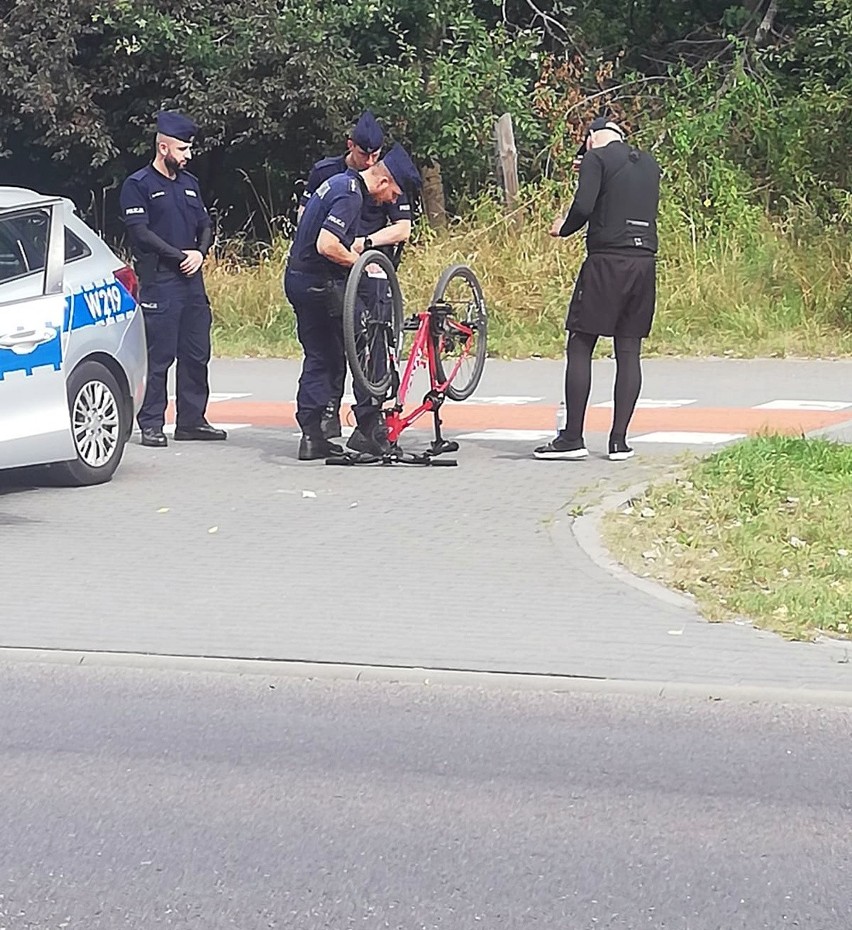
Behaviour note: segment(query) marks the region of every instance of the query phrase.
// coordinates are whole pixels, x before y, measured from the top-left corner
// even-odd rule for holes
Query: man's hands
[[[204,261],[204,256],[199,250],[188,250],[184,252],[185,256],[179,267],[181,272],[187,276],[191,276],[197,273],[200,269]]]
[[[552,225],[549,232],[551,237],[560,237],[560,231],[563,225],[565,220],[565,216],[559,215],[561,216],[557,216]]]

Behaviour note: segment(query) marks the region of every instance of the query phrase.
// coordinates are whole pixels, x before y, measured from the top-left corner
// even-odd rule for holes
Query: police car
[[[118,466],[144,394],[147,367],[144,325],[137,303],[138,282],[135,274],[76,214],[69,200],[45,196],[23,188],[0,187],[0,469],[48,464],[53,480],[69,485],[93,485],[109,480]]]

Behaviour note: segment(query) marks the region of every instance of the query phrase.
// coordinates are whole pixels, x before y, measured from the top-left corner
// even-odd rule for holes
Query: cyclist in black
[[[608,448],[609,459],[620,462],[634,455],[625,438],[641,388],[641,340],[649,335],[655,310],[655,276],[658,241],[656,228],[661,170],[655,158],[626,145],[621,127],[603,117],[590,123],[575,196],[567,215],[556,218],[550,231],[553,237],[568,237],[587,224],[587,256],[579,272],[565,324],[568,332],[565,384],[567,424],[552,441],[534,450],[535,458],[577,460],[589,456],[582,436],[591,383],[591,358],[599,336],[614,337],[616,364],[613,419]]]

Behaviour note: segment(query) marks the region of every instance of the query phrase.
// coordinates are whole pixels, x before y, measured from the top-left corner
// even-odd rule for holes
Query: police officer
[[[140,283],[140,304],[144,318],[148,352],[148,386],[138,417],[142,445],[162,448],[168,444],[163,431],[167,401],[167,374],[177,358],[175,440],[226,440],[227,433],[210,425],[205,417],[209,394],[208,369],[211,350],[211,312],[201,273],[203,261],[212,244],[212,224],[202,198],[197,178],[185,169],[191,157],[191,146],[198,127],[187,117],[175,112],[160,112],[157,117],[156,151],[153,163],[129,176],[122,185],[120,204]]]
[[[301,198],[298,215],[300,220],[307,204],[320,186],[332,177],[349,169],[363,171],[376,163],[384,142],[384,133],[370,110],[362,114],[349,135],[346,154],[321,159],[313,166]],[[369,238],[373,247],[385,252],[397,266],[401,253],[401,246],[411,235],[411,207],[405,192],[393,203],[377,204],[369,197],[364,199],[355,251],[362,251],[365,238]],[[323,432],[327,439],[341,436],[340,407],[344,390],[345,366],[332,387],[332,400],[323,416]],[[373,292],[360,295],[363,300],[375,300],[382,285],[380,279],[372,279],[370,283],[363,282],[362,290],[371,287]]]
[[[660,185],[660,167],[652,156],[627,146],[622,128],[604,117],[590,123],[575,196],[567,215],[557,217],[549,233],[555,237],[568,237],[587,224],[587,256],[579,272],[566,320],[568,333],[565,384],[567,423],[554,440],[534,450],[536,459],[581,459],[589,456],[582,436],[591,383],[592,354],[599,336],[614,336],[616,363],[613,418],[608,447],[609,460],[622,461],[634,455],[625,438],[641,388],[641,342],[650,332],[655,310],[655,258],[658,245],[656,224]]]
[[[342,321],[342,301],[349,269],[357,261],[360,249],[356,249],[364,201],[369,198],[378,205],[390,204],[399,199],[406,188],[420,186],[420,177],[407,152],[396,143],[382,160],[361,171],[350,168],[322,183],[308,201],[294,238],[284,276],[285,292],[296,313],[297,332],[305,354],[297,395],[296,418],[302,430],[298,456],[304,461],[342,454],[343,449],[323,435],[322,424],[323,414],[332,398],[334,387],[345,374]],[[368,440],[368,451],[379,454],[386,449],[386,438],[381,435],[380,409],[376,402],[356,391],[356,403],[353,408],[360,430]]]

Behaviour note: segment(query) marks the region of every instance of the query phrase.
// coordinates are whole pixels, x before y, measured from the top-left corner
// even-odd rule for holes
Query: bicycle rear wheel
[[[344,295],[343,318],[344,348],[355,385],[375,399],[383,400],[396,390],[398,379],[396,364],[402,350],[403,320],[402,296],[396,272],[390,259],[382,252],[372,250],[362,254],[350,270]]]
[[[472,269],[464,265],[453,265],[443,271],[433,293],[431,305],[441,307],[444,312],[434,337],[436,353],[436,374],[440,382],[451,380],[446,389],[446,394],[451,400],[462,401],[471,396],[481,380],[487,352],[487,311],[481,287]]]

